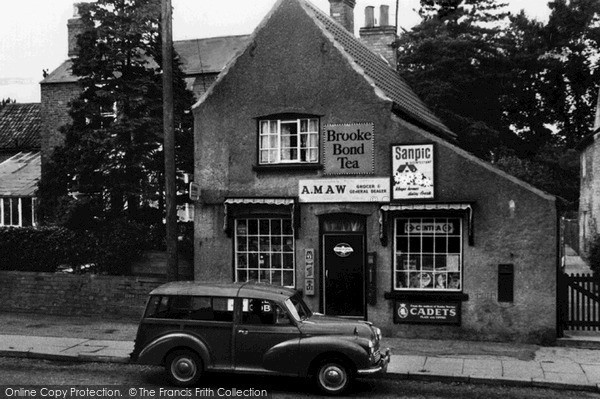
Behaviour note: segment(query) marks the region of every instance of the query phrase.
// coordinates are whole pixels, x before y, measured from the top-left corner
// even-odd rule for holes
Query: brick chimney
[[[79,11],[79,7],[80,3],[75,3],[73,6],[74,10],[73,17],[67,21],[68,37],[68,57],[73,57],[78,55],[77,36],[82,33],[84,29],[84,25],[80,18]]]
[[[330,16],[337,22],[346,28],[350,32],[354,35],[354,9],[356,2],[355,0],[329,0],[330,4]]]
[[[359,35],[362,41],[372,50],[383,57],[395,70],[397,65],[396,49],[393,44],[397,38],[396,31],[396,27],[389,23],[389,5],[380,5],[380,12],[379,25],[377,26],[375,19],[373,6],[367,6],[365,9],[365,26],[359,29]]]

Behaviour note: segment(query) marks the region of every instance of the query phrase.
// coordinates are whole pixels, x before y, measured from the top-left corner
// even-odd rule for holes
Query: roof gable
[[[0,110],[0,149],[40,148],[40,103],[28,103],[24,104],[14,103],[4,105]]]
[[[279,0],[255,30],[248,40],[247,49],[263,28],[269,24],[271,17],[281,8],[284,13],[291,13],[298,9],[302,9],[327,40],[331,41],[335,48],[342,53],[344,59],[375,90],[376,94],[395,104],[393,109],[404,118],[425,128],[446,139],[454,140],[457,136],[437,118],[418,97],[400,76],[380,55],[376,54],[351,33],[332,19],[325,13],[307,0]],[[245,52],[240,51],[219,76],[216,83],[204,94],[194,106],[194,108],[203,103],[225,77],[239,56]],[[289,15],[289,18],[283,17],[290,23],[301,20]],[[282,7],[294,1],[299,7]]]

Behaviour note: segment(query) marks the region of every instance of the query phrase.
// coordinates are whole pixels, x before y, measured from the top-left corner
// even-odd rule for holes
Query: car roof
[[[202,296],[238,297],[251,298],[256,298],[276,300],[282,300],[288,298],[296,293],[295,290],[285,287],[251,282],[243,283],[213,283],[190,281],[178,281],[164,284],[151,291],[149,295],[179,295]]]

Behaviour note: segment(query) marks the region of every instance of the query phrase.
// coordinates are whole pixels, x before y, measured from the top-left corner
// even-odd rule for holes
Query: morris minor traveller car
[[[390,356],[389,349],[382,351],[380,347],[381,331],[368,322],[325,316],[311,312],[299,293],[288,288],[253,283],[211,284],[192,282],[173,282],[160,286],[151,292],[145,312],[139,326],[132,357],[136,363],[165,366],[171,382],[178,386],[191,386],[197,383],[203,373],[213,371],[239,373],[254,373],[310,377],[323,393],[334,395],[346,391],[355,377],[386,371]]]

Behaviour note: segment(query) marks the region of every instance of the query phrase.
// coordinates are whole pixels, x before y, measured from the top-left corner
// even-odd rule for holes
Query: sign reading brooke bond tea
[[[374,174],[374,123],[353,123],[351,124],[330,124],[324,125],[323,140],[323,148],[324,170],[325,174]]]

